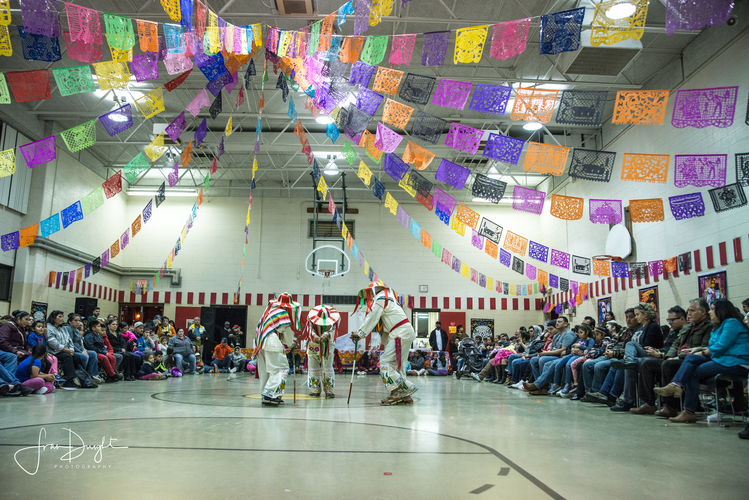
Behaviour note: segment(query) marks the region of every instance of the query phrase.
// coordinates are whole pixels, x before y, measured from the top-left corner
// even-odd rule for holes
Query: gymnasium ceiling
[[[506,61],[490,59],[486,50],[480,64],[454,66],[450,56],[443,67],[420,66],[421,36],[417,40],[411,66],[401,69],[431,76],[545,89],[610,90],[604,120],[610,120],[616,90],[642,88],[654,74],[679,55],[699,32],[682,31],[667,37],[664,28],[664,6],[657,0],[651,2],[641,47],[616,76],[565,74],[573,54],[546,57],[538,54],[539,19],[532,21],[526,52]],[[520,0],[411,0],[404,9],[397,0],[392,15],[384,18],[381,24],[367,31],[367,35],[422,33],[538,16],[581,6],[590,7],[597,2]],[[261,152],[254,196],[311,197],[310,167],[287,115],[288,103],[283,102],[271,69],[265,92]],[[96,161],[81,161],[105,178],[137,155],[153,138],[154,124],[166,125],[177,116],[208,81],[196,68],[181,87],[165,95],[166,111],[147,121],[135,111],[133,128],[112,138],[98,125],[96,145],[86,150]],[[133,77],[128,89],[62,97],[53,87],[52,99],[14,105],[13,109],[51,125],[56,133],[102,115],[115,107],[114,95],[130,102],[173,79],[160,63],[160,79],[137,83]],[[212,178],[211,196],[248,196],[252,170],[252,159],[261,75],[252,78],[247,98],[250,104],[232,112],[235,133],[226,139],[226,154],[221,158],[219,172]],[[274,0],[215,0],[208,5],[229,23],[242,25],[260,22],[284,28],[297,29],[338,9],[344,0],[317,0],[314,18],[283,17],[271,6]],[[224,112],[212,121],[206,107],[195,121],[187,113],[188,125],[181,138],[189,140],[203,116],[208,116],[209,136],[187,169],[180,168],[179,189],[200,188],[237,95],[238,86],[229,97],[224,91]],[[421,109],[444,119],[524,139],[532,138],[519,122],[510,121],[511,100],[505,116],[487,115],[467,110],[458,111],[429,104]],[[444,139],[436,146],[422,144],[437,155],[485,174],[494,165],[509,184],[537,187],[546,176],[526,174],[520,166],[486,164],[480,152],[473,157],[443,146]],[[159,3],[151,0],[77,0],[79,5],[134,18],[170,23]],[[574,146],[584,142],[588,148],[601,147],[599,128],[558,126],[553,117],[547,128],[533,133],[532,140]],[[304,108],[305,94],[291,92],[314,153],[340,153],[344,135],[333,145],[325,136],[325,125],[317,123]],[[17,30],[10,29],[15,56],[0,59],[0,71],[23,70],[81,65],[63,51],[62,60],[51,64],[23,60]],[[166,155],[130,186],[130,190],[158,187],[166,178]],[[337,160],[338,167],[346,172],[349,197],[372,199],[343,158]],[[621,49],[604,46],[593,56],[593,67],[604,67]],[[373,161],[367,163],[388,188],[393,183]],[[354,20],[350,16],[341,33],[352,34]],[[458,195],[459,201],[470,201],[470,188]],[[17,118],[0,109],[6,121],[13,124]],[[20,12],[14,11],[12,24],[22,24]],[[175,144],[171,150],[178,157],[185,144]],[[339,176],[328,179],[329,184],[340,186]],[[423,172],[432,178],[436,169],[434,165]],[[407,140],[395,151],[401,156]],[[377,115],[368,128],[374,133]],[[108,61],[108,47],[101,46]],[[259,74],[263,59],[257,58]],[[67,26],[63,8],[63,27]],[[455,43],[452,38],[448,56]],[[141,53],[136,42],[135,54]],[[328,162],[321,156],[321,166]]]

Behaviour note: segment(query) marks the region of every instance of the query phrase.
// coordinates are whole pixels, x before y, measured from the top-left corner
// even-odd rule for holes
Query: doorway
[[[127,322],[130,326],[136,322],[141,322],[145,323],[153,319],[156,315],[163,316],[163,304],[155,304],[129,303],[120,305],[119,313],[120,321]]]
[[[214,305],[209,307],[201,307],[200,315],[201,317],[201,323],[206,329],[209,334],[213,332],[213,340],[215,344],[220,343],[222,337],[226,335],[224,331],[224,325],[228,320],[230,329],[235,325],[239,326],[241,333],[239,337],[239,342],[241,347],[246,347],[247,343],[247,306]]]
[[[412,323],[418,337],[426,338],[436,326],[436,322],[439,321],[440,309],[414,309],[412,312]]]

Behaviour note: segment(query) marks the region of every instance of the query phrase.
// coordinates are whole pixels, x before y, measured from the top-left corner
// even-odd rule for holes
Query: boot
[[[507,378],[506,365],[499,365],[499,373],[498,384],[503,384],[506,382]]]

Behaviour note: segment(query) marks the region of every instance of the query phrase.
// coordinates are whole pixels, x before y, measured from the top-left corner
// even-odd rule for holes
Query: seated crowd
[[[168,318],[157,317],[146,324],[139,322],[130,325],[111,315],[106,319],[98,318],[98,308],[91,317],[84,319],[76,313],[67,314],[67,319],[61,310],[52,311],[46,321],[36,320],[26,311],[14,311],[13,315],[0,319],[0,396],[26,396],[32,393],[41,394],[52,393],[57,387],[68,390],[95,388],[101,383],[115,383],[119,381],[158,380],[190,374],[199,374],[205,371],[199,355],[200,340],[191,326],[188,336],[183,328],[175,328]],[[224,338],[210,356],[211,366],[207,370],[218,372],[254,370],[254,362],[246,360],[238,345],[232,349]]]
[[[720,375],[734,381],[731,396],[727,402],[713,402],[719,412],[732,411],[742,413],[748,409],[744,389],[749,371],[749,298],[743,302],[744,314],[725,299],[715,300],[711,306],[701,297],[690,301],[687,311],[677,305],[668,310],[668,327],[657,325],[655,308],[650,303],[640,303],[625,311],[625,328],[618,324],[612,313],[608,313],[605,324],[597,325],[593,317],[586,317],[580,325],[571,326],[564,315],[547,324],[544,332],[540,326],[519,329],[508,342],[505,333],[481,362],[483,366],[480,371],[468,368],[472,377],[479,381],[490,380],[507,387],[527,391],[534,396],[557,396],[580,402],[606,404],[615,412],[664,417],[675,423],[692,423],[698,420],[697,413],[708,410],[700,405],[700,385]],[[749,439],[749,425],[739,436]],[[659,408],[656,403],[656,395],[661,396]],[[469,359],[463,366],[471,366]]]

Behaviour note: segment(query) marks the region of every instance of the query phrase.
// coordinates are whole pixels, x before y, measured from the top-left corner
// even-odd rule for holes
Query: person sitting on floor
[[[245,356],[241,353],[241,349],[237,344],[234,349],[230,357],[231,359],[231,370],[241,372],[246,371],[247,360]]]
[[[31,331],[27,337],[27,343],[32,350],[35,345],[40,344],[47,345],[46,334],[46,321],[38,320],[32,324]],[[57,365],[57,357],[51,356],[48,351],[46,358],[42,360],[42,372],[54,375],[58,374]]]
[[[417,349],[413,354],[413,358],[411,360],[411,370],[407,373],[410,375],[416,375],[420,376],[426,373],[425,364],[425,359],[422,355],[421,351]]]
[[[140,380],[163,380],[167,378],[166,376],[156,371],[153,364],[154,360],[154,356],[152,352],[148,352],[143,354],[143,363],[137,375]]]
[[[430,368],[427,369],[427,373],[432,376],[447,376],[448,370],[447,359],[445,355],[445,351],[439,351],[436,357],[432,359]]]
[[[376,362],[372,356],[369,351],[364,351],[361,356],[357,364],[357,373],[364,375],[379,375],[379,369]]]
[[[665,387],[656,388],[655,392],[662,396],[680,397],[684,393],[684,410],[677,416],[668,419],[675,423],[692,423],[697,421],[696,413],[699,402],[700,383],[718,375],[725,375],[745,380],[749,371],[746,367],[749,363],[749,333],[743,322],[743,317],[730,301],[723,299],[716,299],[710,308],[710,319],[719,326],[713,331],[707,348],[696,348],[685,358],[673,380]]]
[[[196,359],[191,342],[184,334],[184,328],[179,328],[176,333],[177,334],[168,341],[168,346],[173,348],[174,358],[176,361],[177,367],[184,373],[191,373],[195,375],[199,374],[196,367]]]
[[[214,353],[211,365],[211,373],[225,373],[231,366],[231,359],[232,349],[228,344],[228,338],[222,338],[221,343],[214,348]]]
[[[16,361],[19,362],[29,356],[31,349],[26,340],[26,332],[32,324],[33,318],[30,314],[24,311],[14,311],[13,319],[0,326],[0,351],[11,354],[16,357]]]
[[[42,372],[42,361],[47,357],[47,347],[43,344],[36,344],[32,350],[31,356],[29,356],[18,365],[16,372],[17,379],[25,386],[33,390],[35,394],[44,394],[53,392],[55,379],[54,375]]]
[[[80,359],[81,365],[85,367],[86,372],[90,375],[97,384],[105,382],[99,376],[99,369],[97,353],[93,351],[88,351],[85,347],[83,337],[80,332],[80,328],[82,325],[80,315],[71,312],[68,316],[68,322],[63,327],[68,333],[74,345],[75,355]]]
[[[170,346],[167,349],[167,354],[163,361],[169,376],[176,377],[182,377],[184,373],[178,366],[178,361],[174,354],[174,348]]]

